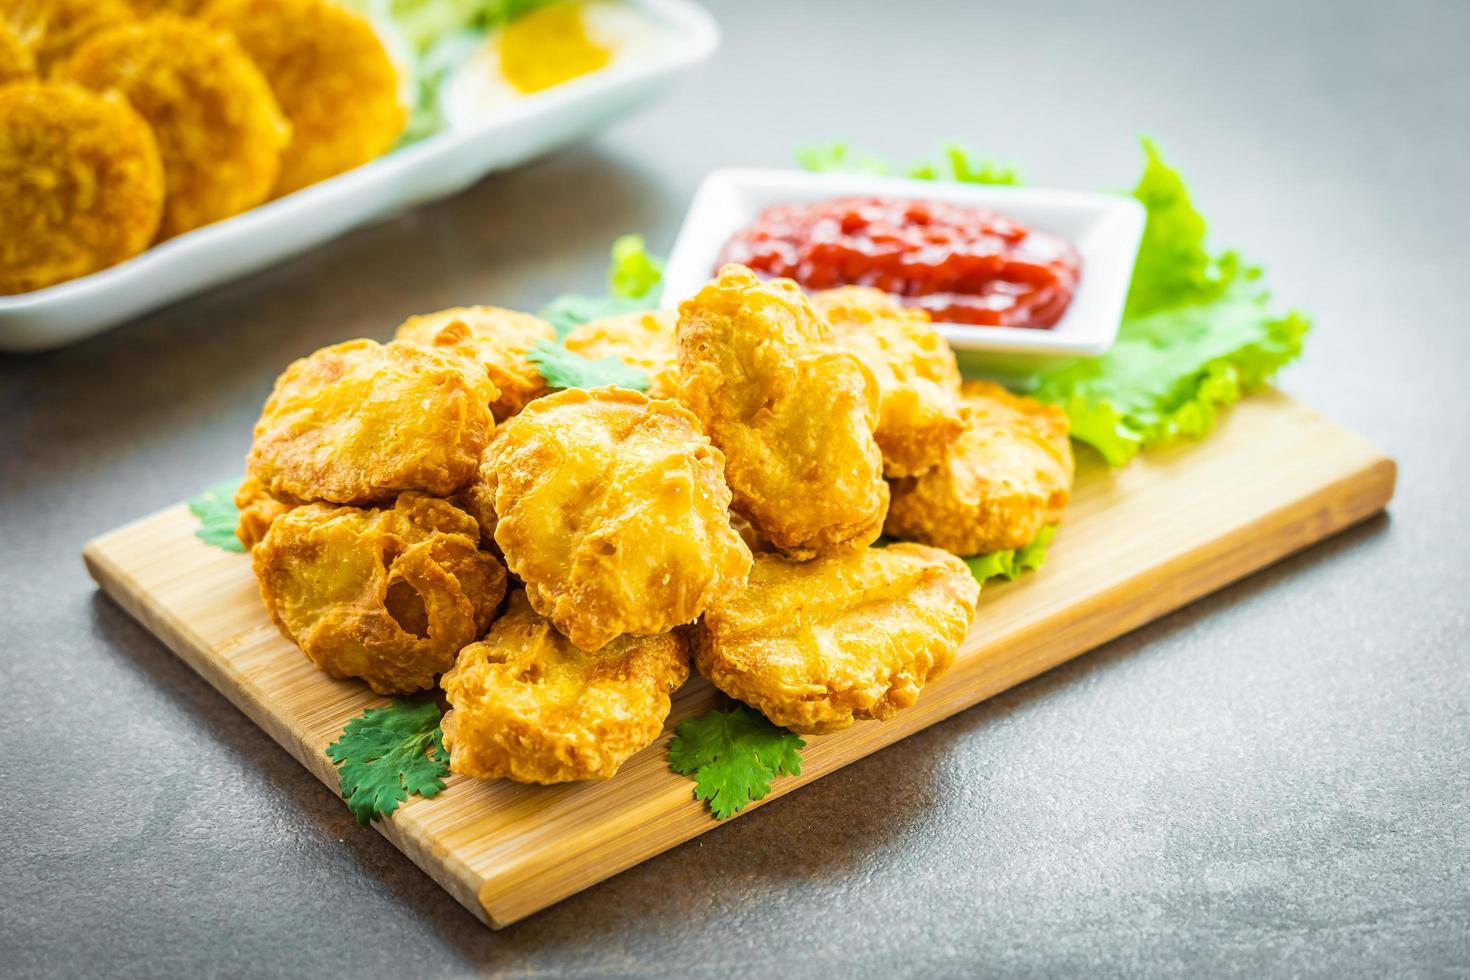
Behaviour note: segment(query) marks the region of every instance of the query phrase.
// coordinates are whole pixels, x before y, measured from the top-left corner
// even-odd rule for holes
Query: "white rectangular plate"
[[[711,55],[719,43],[718,27],[704,10],[688,0],[629,0],[668,27],[668,42],[648,57],[618,64],[511,103],[486,122],[471,129],[445,131],[338,176],[233,217],[163,242],[129,261],[94,274],[34,292],[0,298],[0,351],[31,351],[53,348],[88,336],[183,297],[282,260],[385,215],[458,192],[493,171],[514,166],[568,142],[663,93],[684,73]]]
[[[724,243],[770,206],[856,196],[935,200],[995,211],[1030,227],[1069,239],[1083,258],[1078,290],[1061,320],[1051,330],[935,323],[955,350],[1019,355],[1079,356],[1103,354],[1115,340],[1144,222],[1144,209],[1131,197],[1082,192],[953,183],[851,174],[816,174],[797,171],[729,169],[712,172],[697,190],[668,261],[663,301],[670,306],[692,295],[711,277]]]

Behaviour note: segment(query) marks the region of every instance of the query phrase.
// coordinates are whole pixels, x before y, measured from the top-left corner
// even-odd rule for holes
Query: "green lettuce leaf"
[[[1218,410],[1266,383],[1279,369],[1300,355],[1311,321],[1299,312],[1274,310],[1259,269],[1245,264],[1234,251],[1212,254],[1206,247],[1206,223],[1190,201],[1183,179],[1163,161],[1154,143],[1144,140],[1145,169],[1133,194],[1147,209],[1146,224],[1130,287],[1127,309],[1114,346],[1101,357],[1063,361],[1016,381],[1017,388],[1067,410],[1075,439],[1094,446],[1112,466],[1126,464],[1142,448],[1206,434],[1214,425]]]
[[[917,163],[905,168],[897,168],[881,156],[851,146],[845,142],[836,141],[799,147],[794,154],[798,164],[807,171],[878,175],[899,174],[917,179],[998,185],[1018,185],[1022,182],[1015,167],[977,156],[974,152],[958,143],[945,143],[936,159]]]
[[[1024,572],[1037,570],[1044,564],[1049,544],[1056,531],[1056,525],[1048,525],[1041,530],[1033,541],[1021,548],[974,556],[964,559],[976,579],[983,584],[992,578],[1003,577],[1009,581],[1014,581]]]

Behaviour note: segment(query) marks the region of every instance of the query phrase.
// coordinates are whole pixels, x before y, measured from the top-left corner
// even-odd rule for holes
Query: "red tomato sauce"
[[[846,198],[771,207],[726,243],[718,263],[738,262],[767,277],[789,277],[810,291],[850,285],[872,286],[893,295],[903,304],[926,309],[935,321],[1050,329],[1062,317],[1076,290],[1082,262],[1074,247],[1064,239],[1027,228],[995,212],[932,201],[873,198]]]

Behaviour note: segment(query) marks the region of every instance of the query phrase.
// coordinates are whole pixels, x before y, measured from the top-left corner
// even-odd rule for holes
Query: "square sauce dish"
[[[714,273],[731,238],[757,221],[768,208],[853,198],[930,202],[998,215],[1030,230],[1059,238],[1070,244],[1080,267],[1070,301],[1052,327],[989,325],[944,320],[942,310],[934,314],[935,326],[959,355],[966,369],[996,372],[1022,370],[1041,359],[1100,355],[1109,349],[1117,335],[1145,217],[1142,206],[1130,196],[1097,193],[954,183],[856,174],[821,174],[782,170],[722,169],[707,175],[694,196],[669,259],[665,275],[664,304],[672,306],[694,294]]]

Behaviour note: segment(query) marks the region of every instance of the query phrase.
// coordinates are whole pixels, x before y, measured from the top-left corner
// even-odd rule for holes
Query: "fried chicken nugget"
[[[850,353],[830,348],[831,331],[792,280],[762,281],[744,266],[726,265],[715,280],[681,305],[678,327],[680,398],[702,421],[712,441],[726,456],[726,476],[733,492],[734,505],[777,550],[797,559],[869,544],[879,535],[888,502],[888,488],[882,477],[882,455],[872,435],[878,420],[878,387],[871,371]]]
[[[0,19],[0,85],[32,79],[36,76],[35,60],[30,51],[20,40],[4,19]]]
[[[259,69],[227,32],[169,14],[121,26],[94,35],[56,69],[56,76],[98,91],[119,90],[153,128],[163,161],[167,191],[159,238],[165,239],[247,210],[267,199],[277,177],[290,128]]]
[[[874,435],[883,456],[886,477],[916,476],[938,465],[960,432],[960,374],[955,356],[945,339],[933,328],[927,311],[903,306],[883,291],[865,287],[845,287],[811,294],[812,307],[831,325],[836,345],[854,354],[872,370],[878,383],[880,400],[879,421]]]
[[[163,209],[164,181],[158,150],[149,127],[121,97],[100,95],[69,85],[22,82],[0,88],[0,248],[0,294],[14,294],[42,288],[114,265],[142,251],[153,238]]]
[[[556,334],[552,324],[530,314],[491,306],[458,307],[411,317],[397,327],[395,338],[436,346],[463,346],[482,364],[499,392],[489,407],[498,423],[520,412],[530,401],[546,392],[545,379],[526,355],[538,341],[555,342]]]
[[[530,604],[581,649],[595,651],[623,634],[654,635],[696,620],[708,605],[743,585],[752,556],[729,522],[730,491],[723,477],[723,457],[703,433],[696,418],[673,400],[650,400],[639,392],[609,386],[590,390],[568,389],[537,400],[505,425],[488,447],[480,475],[496,518],[493,535],[512,571],[525,582]]]
[[[400,492],[413,490],[450,497],[471,479],[494,424],[488,406],[497,393],[482,368],[461,351],[396,341],[382,346],[371,340],[354,340],[323,348],[293,363],[280,375],[255,427],[253,444],[247,459],[247,475],[257,481],[264,492],[278,498],[362,505],[387,501]]]
[[[0,0],[0,21],[4,21],[16,38],[29,52],[33,70],[44,77],[85,41],[102,30],[134,21],[134,13],[127,0]]]
[[[687,640],[681,633],[620,637],[592,653],[579,650],[532,608],[524,592],[516,590],[484,640],[464,648],[442,682],[451,709],[441,720],[452,771],[480,778],[509,778],[519,782],[546,784],[613,776],[625,760],[658,738],[671,707],[670,695],[689,677]]]
[[[650,310],[611,317],[578,325],[564,339],[563,344],[567,349],[590,359],[615,357],[647,373],[650,383],[647,393],[651,398],[678,398],[677,314],[671,311]]]
[[[292,138],[283,158],[273,196],[281,196],[371,161],[391,149],[404,130],[408,112],[400,96],[400,77],[382,41],[366,17],[329,0],[214,0],[203,11],[205,22],[232,32],[263,73],[292,127]]]
[[[923,686],[948,668],[973,622],[980,586],[963,562],[949,553],[922,545],[898,544],[885,548],[859,549],[798,564],[773,554],[757,554],[746,589],[708,609],[699,632],[694,658],[701,673],[723,692],[760,710],[774,723],[802,733],[822,733],[849,727],[855,719],[885,719],[915,702]]]
[[[506,572],[499,562],[478,548],[479,530],[473,519],[445,501],[412,492],[401,495],[390,509],[366,509],[310,504],[293,509],[274,520],[262,541],[252,551],[253,566],[265,605],[277,627],[321,669],[336,678],[363,678],[378,694],[404,694],[433,687],[436,676],[452,667],[457,651],[484,635],[506,590]]]
[[[892,500],[885,529],[890,536],[923,542],[964,556],[1023,547],[1033,541],[1044,526],[1059,522],[1068,503],[1074,468],[1067,415],[1061,408],[1016,395],[990,382],[970,381],[962,386],[963,431],[941,465],[921,476],[892,481]]]
[[[232,500],[240,514],[236,529],[236,536],[248,552],[262,539],[276,518],[303,503],[295,498],[275,496],[268,492],[258,479],[248,475],[237,489]]]

